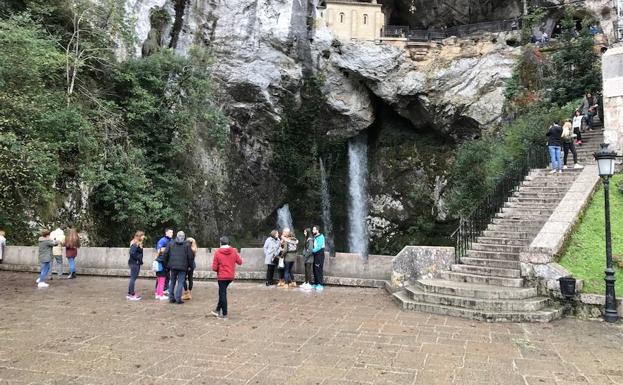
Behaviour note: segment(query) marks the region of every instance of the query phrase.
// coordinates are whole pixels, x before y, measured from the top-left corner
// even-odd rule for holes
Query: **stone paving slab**
[[[297,289],[268,288],[258,283],[233,283],[230,292],[230,320],[213,319],[209,314],[215,303],[217,288],[215,282],[196,282],[193,300],[180,306],[152,300],[153,280],[139,280],[136,287],[147,298],[139,302],[126,302],[125,297],[127,279],[78,276],[78,280],[53,280],[49,289],[37,289],[34,284],[35,274],[0,272],[0,384],[121,384],[144,385],[211,384],[260,385],[265,384],[322,385],[393,384],[399,385],[478,384],[530,385],[535,384],[623,384],[623,326],[593,321],[566,319],[547,324],[491,324],[415,312],[401,312],[385,291],[378,289],[327,287],[323,293],[305,293]]]

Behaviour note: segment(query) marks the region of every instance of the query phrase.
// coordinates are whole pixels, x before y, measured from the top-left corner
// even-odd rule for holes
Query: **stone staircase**
[[[533,169],[491,221],[485,231],[477,238],[459,264],[452,265],[450,270],[441,272],[439,279],[419,279],[400,291],[392,294],[403,309],[488,321],[533,322],[548,322],[561,316],[562,312],[549,298],[539,297],[535,287],[526,287],[521,275],[519,253],[529,246],[582,170],[573,168],[572,154],[569,154],[568,167],[562,174],[550,174],[548,169]],[[604,134],[597,120],[594,131],[583,133],[583,146],[577,146],[578,162],[583,165],[593,163],[592,154],[599,149]]]

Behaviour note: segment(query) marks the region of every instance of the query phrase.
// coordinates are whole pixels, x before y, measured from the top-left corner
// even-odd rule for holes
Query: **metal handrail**
[[[490,32],[494,33],[521,29],[522,25],[522,18],[511,19],[487,22],[483,22],[463,25],[442,29],[433,28],[425,30],[421,30],[411,29],[407,26],[397,26],[389,25],[385,26],[382,32],[383,37],[404,37],[412,41],[426,41],[441,40],[452,36],[461,37],[467,36],[476,32]]]
[[[537,168],[542,168],[546,166],[548,162],[548,156],[546,148],[542,146],[532,145],[526,152],[524,157],[519,161],[507,167],[506,172],[497,179],[491,192],[465,217],[461,217],[458,228],[452,234],[450,238],[454,240],[455,246],[455,257],[456,263],[460,263],[462,257],[464,257],[474,241],[483,233],[491,222],[491,220],[501,209],[507,201],[510,196],[516,191],[530,171]]]

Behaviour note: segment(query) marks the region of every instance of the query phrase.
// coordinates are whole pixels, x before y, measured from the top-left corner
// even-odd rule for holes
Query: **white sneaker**
[[[558,173],[561,174],[564,172],[561,170],[559,170]]]
[[[585,167],[579,164],[575,164],[573,168],[576,169],[582,169]]]
[[[36,280],[37,285],[40,281],[40,280],[39,276]]]
[[[159,299],[159,300],[164,301],[164,300],[168,300],[168,297],[163,295],[164,296],[160,296]]]
[[[555,168],[554,170],[552,170],[548,173],[551,174],[555,174],[556,172]]]
[[[37,285],[38,288],[45,288],[49,287],[49,284],[48,284],[44,282],[39,282]]]
[[[134,301],[138,301],[142,299],[143,298],[137,295],[127,295],[126,298],[127,300]]]
[[[565,166],[564,164],[563,169],[567,169],[568,168],[566,164]]]

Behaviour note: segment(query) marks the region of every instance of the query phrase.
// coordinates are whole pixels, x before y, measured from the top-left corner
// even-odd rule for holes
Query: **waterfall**
[[[348,144],[349,176],[349,204],[348,221],[349,229],[348,240],[349,252],[360,254],[367,259],[369,239],[367,229],[368,204],[367,187],[367,135],[364,134],[350,140]]]
[[[281,231],[286,228],[293,230],[293,222],[291,214],[289,208],[289,204],[285,204],[277,210],[277,230]]]
[[[333,234],[333,226],[331,216],[331,207],[329,187],[329,183],[325,168],[323,159],[319,157],[319,162],[321,178],[321,188],[322,210],[323,233],[327,239],[327,250],[332,256],[334,251]]]

